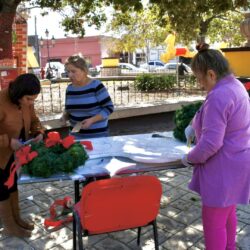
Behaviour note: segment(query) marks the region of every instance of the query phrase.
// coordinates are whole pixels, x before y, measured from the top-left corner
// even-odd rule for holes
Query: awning
[[[27,60],[28,68],[38,68],[40,67],[36,58],[34,54],[33,49],[32,47],[28,47],[27,50]]]

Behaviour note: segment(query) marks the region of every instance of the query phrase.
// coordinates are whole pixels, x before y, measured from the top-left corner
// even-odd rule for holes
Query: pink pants
[[[235,245],[236,237],[237,217],[236,214],[236,205],[232,205],[232,206],[221,208],[202,206],[202,214],[203,226],[205,242],[206,250],[236,250],[236,243]]]

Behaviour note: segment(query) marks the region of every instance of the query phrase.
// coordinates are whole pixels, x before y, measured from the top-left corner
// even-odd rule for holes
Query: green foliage
[[[197,84],[197,80],[195,76],[193,74],[189,77],[188,81],[190,85],[191,86],[195,86]]]
[[[103,23],[107,21],[107,17],[105,11],[106,8],[112,6],[115,11],[119,11],[124,12],[128,11],[133,11],[142,9],[142,4],[140,0],[130,0],[126,1],[116,0],[60,0],[62,1],[54,0],[32,0],[28,2],[32,6],[39,6],[43,9],[48,7],[54,11],[58,11],[64,17],[62,23],[63,26],[66,33],[71,32],[80,36],[84,36],[86,26],[95,26],[99,29]]]
[[[22,171],[27,174],[31,176],[42,177],[46,178],[54,174],[62,173],[70,173],[74,171],[78,166],[83,165],[88,158],[88,156],[83,146],[78,142],[72,145],[69,149],[65,149],[61,144],[57,144],[54,146],[49,148],[45,147],[44,142],[34,143],[31,145],[32,151],[37,151],[39,155],[30,162],[22,167]]]
[[[183,105],[181,109],[175,111],[174,121],[176,126],[174,130],[174,137],[182,141],[186,141],[185,135],[184,133],[185,129],[190,123],[195,114],[198,110],[202,104],[202,102],[196,102],[198,103],[191,104],[184,106]]]
[[[142,74],[137,76],[135,82],[135,86],[137,90],[142,91],[149,91],[166,90],[171,89],[176,81],[176,75],[171,74],[159,75],[146,74]]]
[[[112,33],[113,36],[118,36],[119,39],[112,40],[112,46],[110,46],[114,52],[119,51],[125,51],[132,52],[139,48],[143,48],[141,49],[157,46],[162,44],[170,30],[169,22],[167,17],[161,19],[161,24],[158,17],[160,9],[155,5],[150,8],[146,7],[142,10],[137,12],[114,12],[112,19],[108,26],[108,31]]]
[[[134,20],[134,29],[128,29],[136,35],[138,31],[138,26],[142,26],[146,34],[150,34],[154,37],[165,35],[165,30],[170,28],[177,32],[179,41],[185,41],[188,43],[196,38],[200,34],[206,33],[211,22],[215,18],[222,18],[227,11],[235,11],[241,8],[245,9],[250,8],[250,2],[247,0],[225,0],[221,1],[213,0],[170,0],[166,1],[158,0],[151,0],[147,3],[143,0],[129,0],[125,1],[121,0],[35,0],[0,0],[0,12],[12,10],[15,13],[17,6],[28,2],[30,8],[38,7],[43,11],[49,13],[48,9],[59,12],[63,17],[62,23],[66,32],[71,32],[82,36],[84,35],[86,26],[95,26],[99,29],[103,23],[107,21],[107,8],[112,8],[119,17],[119,23],[126,25],[131,24],[130,19]],[[133,41],[137,42],[139,35],[144,35],[143,32],[139,32],[137,38]],[[164,32],[161,34],[159,27],[156,29],[157,26],[161,26]],[[145,38],[141,38],[141,43]],[[145,41],[152,38],[148,37]],[[111,15],[109,10],[108,15]]]
[[[177,37],[178,41],[186,42],[187,44],[195,39],[199,37],[200,39],[208,34],[208,29],[215,18],[223,19],[225,14],[229,11],[236,11],[243,7],[248,8],[250,7],[250,2],[247,0],[233,1],[235,0],[225,0],[221,1],[213,0],[188,0],[182,1],[170,0],[166,1],[156,0],[151,0],[150,2],[158,5],[161,11],[159,15],[159,20],[163,16],[168,15],[169,19],[171,25],[173,30],[177,32],[178,36]]]
[[[210,26],[209,25],[208,34],[211,43],[220,42],[226,42],[230,48],[231,47],[239,46],[244,42],[245,38],[241,35],[240,28],[240,24],[244,19],[244,15],[238,12],[232,11],[228,11],[230,12],[225,13],[222,18],[217,18],[213,19]]]

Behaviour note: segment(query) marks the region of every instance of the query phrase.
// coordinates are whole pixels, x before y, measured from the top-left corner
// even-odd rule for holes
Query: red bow
[[[45,141],[45,146],[48,148],[60,143],[61,143],[61,138],[59,133],[57,132],[49,132]]]
[[[44,225],[46,228],[51,227],[52,227],[56,228],[62,226],[62,225],[72,221],[74,216],[70,215],[63,219],[57,219],[57,217],[59,217],[64,214],[64,212],[70,211],[71,213],[71,207],[73,206],[73,202],[71,197],[69,196],[67,196],[63,198],[65,199],[60,200],[60,199],[54,201],[50,208],[50,218],[46,218],[44,221]],[[57,214],[56,212],[56,208],[57,206],[61,206],[63,207],[62,212],[62,214]]]
[[[7,185],[8,189],[9,189],[13,186],[16,172],[22,165],[26,164],[31,161],[36,157],[38,156],[38,153],[35,151],[31,151],[31,147],[29,146],[24,146],[17,151],[15,155],[16,157],[15,161],[12,164],[10,170],[10,174],[8,179],[4,184],[6,187]]]
[[[68,149],[70,146],[74,144],[75,140],[74,136],[68,136],[63,139],[61,139],[60,134],[57,132],[49,132],[45,141],[45,146],[48,148],[56,145],[57,144],[62,144],[64,148]]]
[[[61,144],[62,142],[63,147],[67,149],[72,145],[75,143],[75,137],[70,135],[70,136],[65,137],[62,141]]]

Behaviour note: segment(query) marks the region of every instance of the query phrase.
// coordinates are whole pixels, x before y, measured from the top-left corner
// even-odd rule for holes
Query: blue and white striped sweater
[[[98,80],[93,80],[87,85],[78,87],[71,84],[67,87],[66,93],[65,106],[66,111],[69,115],[70,120],[71,128],[79,121],[83,121],[83,120],[99,114],[103,117],[103,120],[95,123],[87,130],[80,129],[79,133],[73,133],[77,138],[81,138],[100,137],[108,135],[108,118],[110,114],[114,111],[114,107],[108,92],[104,85]]]

